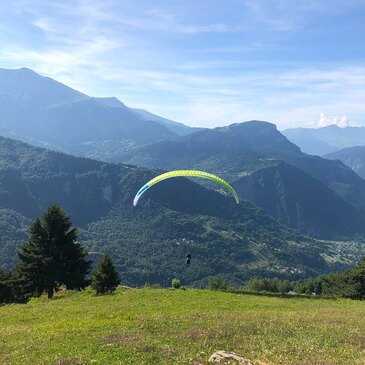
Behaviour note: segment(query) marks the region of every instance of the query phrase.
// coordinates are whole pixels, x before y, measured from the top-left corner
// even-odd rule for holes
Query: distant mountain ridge
[[[0,92],[1,102],[5,99],[16,102],[24,106],[31,107],[32,110],[83,100],[88,98],[88,96],[65,85],[48,77],[41,76],[35,72],[27,68],[23,68],[14,70],[0,68]]]
[[[365,146],[356,146],[345,148],[339,151],[327,154],[324,157],[328,159],[335,160],[339,160],[341,161],[353,170],[360,176],[365,180]]]
[[[311,236],[324,237],[346,236],[351,237],[355,231],[361,234],[364,223],[364,216],[326,186],[300,169],[286,163],[280,162],[253,172],[247,176],[239,178],[232,183],[239,195],[253,202],[279,221],[290,227],[294,228]]]
[[[203,129],[204,128],[190,127],[189,127],[181,123],[175,122],[165,118],[161,117],[142,109],[138,109],[134,108],[132,110],[145,120],[149,120],[156,121],[165,126],[175,133],[180,136],[184,136],[192,133],[199,130]]]
[[[17,70],[0,69],[0,131],[3,135],[73,154],[109,160],[118,159],[118,155],[126,150],[136,146],[175,137],[174,129],[184,130],[184,134],[195,131],[189,127],[170,121],[166,123],[161,123],[162,118],[151,114],[148,121],[134,110],[129,108],[115,98],[100,98],[90,97],[58,82],[50,78],[41,76],[29,69],[24,68]]]
[[[300,147],[302,151],[309,154],[322,156],[345,148],[354,146],[365,145],[365,127],[349,127],[341,128],[336,125],[330,125],[322,128],[295,128],[283,130],[282,134],[286,136],[289,140]]]

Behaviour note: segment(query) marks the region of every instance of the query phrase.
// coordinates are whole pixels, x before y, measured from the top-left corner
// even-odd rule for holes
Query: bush
[[[287,293],[291,290],[293,289],[293,285],[287,280],[281,280],[277,278],[262,278],[252,277],[248,282],[245,287],[247,290],[252,291],[259,291],[257,292],[263,291],[275,293]]]
[[[224,291],[228,289],[229,288],[229,284],[224,280],[221,277],[215,276],[211,277],[210,277],[208,281],[208,289],[211,290],[220,290]]]
[[[120,284],[120,279],[117,271],[110,257],[106,255],[100,260],[98,265],[92,275],[92,280],[91,287],[96,290],[97,294],[104,294],[108,292],[111,293],[115,291],[117,286]]]
[[[172,287],[175,289],[180,289],[182,285],[181,286],[181,281],[178,279],[174,278],[172,281]]]

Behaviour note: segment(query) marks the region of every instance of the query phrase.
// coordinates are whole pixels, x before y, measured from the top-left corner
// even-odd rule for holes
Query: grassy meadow
[[[208,358],[216,350],[232,351],[242,356],[267,364],[329,365],[336,364],[365,364],[365,302],[340,299],[283,298],[236,294],[203,290],[145,289],[118,289],[114,295],[96,296],[92,291],[59,293],[51,302],[44,297],[33,299],[27,304],[7,305],[0,307],[0,365],[32,364],[73,365],[86,364],[103,365],[170,364],[189,365],[208,364]]]

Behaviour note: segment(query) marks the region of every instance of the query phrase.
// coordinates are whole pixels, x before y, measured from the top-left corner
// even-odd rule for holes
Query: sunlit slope
[[[317,364],[365,364],[364,344],[365,332],[365,307],[361,301],[294,298],[286,299],[232,294],[199,290],[159,290],[147,289],[122,291],[118,290],[115,295],[97,297],[90,292],[59,294],[51,302],[43,298],[32,300],[28,305],[12,305],[0,307],[1,324],[0,343],[0,363],[17,365],[76,364],[108,364],[175,365],[208,364],[208,357],[216,350],[233,351],[250,359],[272,365]]]

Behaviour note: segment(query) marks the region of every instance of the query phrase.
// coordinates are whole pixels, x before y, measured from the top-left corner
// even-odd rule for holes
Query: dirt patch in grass
[[[213,326],[208,328],[200,329],[199,328],[193,329],[184,333],[184,338],[191,340],[202,340],[200,339],[213,340],[219,337],[226,337],[230,338],[239,333],[249,333],[253,330],[248,329],[244,326],[237,326],[233,327],[230,325],[225,325],[223,326]]]
[[[168,348],[163,348],[161,349],[161,353],[168,356],[172,356],[177,354],[177,351],[171,348],[170,348],[166,347]]]
[[[79,358],[71,357],[73,358],[61,358],[57,360],[54,364],[55,365],[81,365],[82,363],[81,359]]]
[[[365,337],[357,336],[341,341],[341,343],[353,345],[352,346],[358,347],[362,350],[365,350]]]
[[[205,329],[194,329],[185,333],[184,337],[190,339],[194,340],[205,337],[209,334],[209,331]]]
[[[357,339],[360,345],[360,348],[363,350],[365,350],[365,337],[358,337],[355,339]]]
[[[141,345],[142,341],[142,340],[139,336],[122,334],[113,334],[106,336],[103,338],[103,342],[107,345],[111,346],[112,345],[128,345],[137,346]]]
[[[335,363],[333,362],[318,362],[314,361],[316,362],[310,361],[302,361],[295,364],[298,365],[335,365]]]

